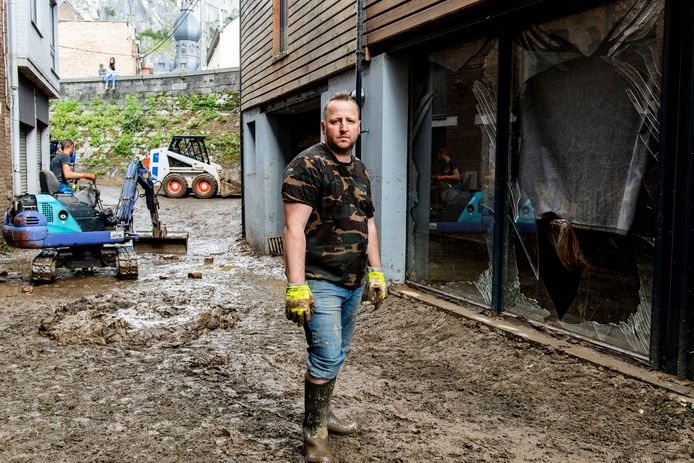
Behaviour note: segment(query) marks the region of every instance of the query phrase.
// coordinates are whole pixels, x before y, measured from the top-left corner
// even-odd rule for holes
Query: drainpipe
[[[362,78],[364,55],[363,37],[364,29],[364,22],[363,17],[364,11],[363,0],[357,0],[356,37],[356,85],[355,90],[356,98],[356,102],[359,108],[360,112],[363,104],[362,97]],[[359,159],[361,159],[361,137],[360,135],[355,144],[355,156]]]
[[[8,96],[11,105],[10,114],[10,133],[12,157],[12,171],[13,195],[16,196],[20,194],[21,181],[19,143],[19,87],[17,57],[17,41],[16,26],[17,22],[16,18],[17,0],[8,0],[8,20],[9,56],[10,54],[9,70],[6,70],[10,85],[10,93]]]
[[[242,5],[240,1],[239,6],[240,11],[238,19],[239,21],[239,72],[238,76],[239,90],[239,129],[240,169],[241,206],[241,231],[242,239],[246,240],[246,232],[245,228],[246,224],[246,203],[245,205],[246,197],[244,187],[246,182],[244,181],[245,175],[244,152],[245,145],[244,142],[244,127],[243,109],[241,104],[243,91],[242,69],[241,48],[241,43],[243,35],[242,20]]]

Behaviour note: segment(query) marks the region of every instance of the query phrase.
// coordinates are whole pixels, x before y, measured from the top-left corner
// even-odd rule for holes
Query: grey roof
[[[175,30],[174,37],[176,41],[191,41],[196,42],[200,40],[202,33],[200,22],[189,7],[183,7],[181,10],[174,23]]]

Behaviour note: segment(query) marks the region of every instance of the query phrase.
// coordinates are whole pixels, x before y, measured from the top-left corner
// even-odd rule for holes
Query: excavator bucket
[[[168,232],[163,236],[156,237],[152,232],[136,232],[139,238],[133,242],[135,251],[139,253],[174,254],[179,255],[183,255],[187,254],[187,245],[189,233],[185,232]]]

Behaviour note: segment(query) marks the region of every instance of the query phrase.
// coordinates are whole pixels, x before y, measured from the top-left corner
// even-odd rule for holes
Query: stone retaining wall
[[[89,100],[96,96],[102,97],[110,95],[119,98],[123,98],[128,95],[135,95],[142,98],[161,95],[175,96],[184,93],[194,93],[205,94],[215,92],[239,91],[239,68],[228,68],[200,71],[194,71],[179,73],[127,76],[118,77],[115,93],[110,90],[106,93],[102,80],[97,77],[89,79],[61,79],[60,91],[62,99]]]

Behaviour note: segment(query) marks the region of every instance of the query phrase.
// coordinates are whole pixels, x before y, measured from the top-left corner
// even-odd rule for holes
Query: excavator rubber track
[[[116,274],[117,278],[125,280],[134,280],[138,278],[138,264],[136,255],[132,248],[123,246],[118,248],[116,252]]]
[[[52,283],[57,279],[57,272],[59,253],[56,249],[45,249],[37,256],[36,256],[32,262],[32,281],[36,284]]]

